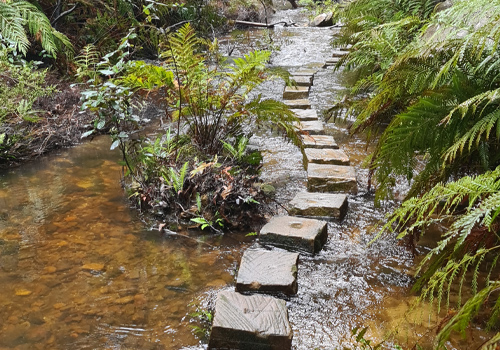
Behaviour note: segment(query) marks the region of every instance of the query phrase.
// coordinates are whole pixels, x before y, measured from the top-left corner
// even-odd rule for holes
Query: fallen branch
[[[252,22],[236,20],[235,19],[234,23],[237,24],[249,26],[253,27],[270,28],[274,28],[274,26],[278,24],[282,24],[286,27],[295,25],[295,23],[288,23],[284,21],[282,21],[270,24],[263,23],[257,22]]]

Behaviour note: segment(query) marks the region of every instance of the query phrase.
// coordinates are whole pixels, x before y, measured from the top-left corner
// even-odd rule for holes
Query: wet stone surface
[[[253,349],[286,350],[291,349],[293,333],[288,320],[288,313],[285,301],[268,296],[258,295],[247,296],[231,291],[222,291],[218,294],[215,306],[215,313],[209,345],[209,349]]]
[[[330,149],[304,148],[304,164],[307,170],[308,164],[309,163],[324,164],[343,165],[350,165],[350,160],[346,153],[341,150],[337,149]]]
[[[297,117],[298,118],[302,121],[309,121],[318,120],[318,116],[316,110],[310,109],[303,110],[299,109],[292,109],[291,111],[295,113]]]
[[[301,109],[309,109],[311,108],[311,104],[309,100],[307,99],[300,99],[296,100],[286,100],[282,101],[290,108]]]
[[[340,219],[344,217],[347,211],[348,205],[347,196],[344,194],[316,193],[306,192],[299,192],[289,204],[289,213],[295,215],[317,217],[327,217]]]
[[[308,181],[307,185],[308,191],[315,192],[339,192],[343,191],[353,193],[357,193],[357,186],[356,173],[354,167],[348,166],[321,164],[310,163],[307,170]]]
[[[319,252],[326,242],[328,236],[327,231],[327,224],[325,221],[289,216],[283,216],[279,217],[274,217],[260,230],[260,243],[266,245],[270,245],[294,251],[302,251],[313,254]]]
[[[238,273],[236,285],[236,291],[241,292],[249,291],[258,292],[283,293],[289,295],[297,294],[297,267],[299,254],[295,253],[285,252],[276,250],[272,251],[261,249],[249,249],[244,252]]]
[[[326,61],[325,62],[325,63],[323,67],[324,68],[331,66],[335,66],[339,61],[340,59],[337,57],[335,57],[330,59]]]
[[[311,121],[302,121],[298,123],[295,124],[300,130],[309,134],[310,135],[315,135],[319,134],[324,133],[324,129],[323,122],[318,120],[313,120]]]
[[[299,86],[312,86],[313,84],[313,76],[311,75],[291,75],[290,78],[294,80],[296,85]]]
[[[334,136],[326,135],[305,135],[303,138],[303,144],[305,148],[315,148],[319,149],[330,148],[337,149],[339,148],[333,137]]]
[[[316,69],[301,68],[292,73],[292,75],[296,75],[294,76],[301,75],[311,75],[311,76],[317,73],[319,71]]]
[[[283,93],[283,98],[286,99],[292,100],[293,99],[303,99],[308,97],[309,95],[309,90],[310,90],[309,86],[286,86]]]
[[[344,50],[339,50],[341,49],[337,50],[336,50],[332,52],[332,57],[334,58],[338,58],[342,57],[348,53],[348,51]]]

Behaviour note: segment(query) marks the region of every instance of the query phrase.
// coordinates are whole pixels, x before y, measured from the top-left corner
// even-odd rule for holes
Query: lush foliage
[[[34,37],[41,42],[42,47],[51,55],[55,57],[57,53],[65,49],[71,49],[71,44],[66,36],[55,30],[46,16],[35,5],[23,0],[7,0],[5,1],[0,1],[0,39],[15,43],[16,49],[24,54],[26,54],[30,45],[28,34]]]
[[[258,212],[254,209],[259,202],[266,199],[265,194],[256,183],[261,158],[258,152],[246,153],[248,140],[257,127],[272,127],[300,145],[300,138],[292,124],[297,119],[283,103],[273,100],[262,99],[260,95],[252,95],[252,91],[266,79],[284,76],[284,72],[268,70],[265,65],[270,52],[256,51],[232,62],[227,61],[218,54],[216,41],[210,42],[197,37],[189,24],[168,37],[164,45],[164,64],[157,66],[138,61],[128,61],[133,34],[123,41],[118,50],[102,58],[99,63],[89,47],[78,60],[82,79],[90,82],[83,106],[97,114],[93,130],[108,129],[113,137],[112,149],[120,145],[131,181],[131,194],[141,208],[148,209],[163,218],[167,214],[176,214],[177,220],[190,219],[201,226],[217,230],[222,226],[258,224]],[[132,140],[138,120],[135,96],[162,96],[171,125],[166,134],[150,139]],[[96,76],[89,67],[97,67]],[[103,82],[103,74],[112,78]]]
[[[441,304],[444,299],[450,307],[450,295],[456,296],[459,311],[447,322],[438,335],[438,345],[442,345],[452,330],[462,331],[479,311],[490,314],[488,326],[498,326],[498,282],[495,275],[498,252],[498,179],[500,126],[498,122],[500,114],[499,94],[500,80],[499,52],[500,30],[500,3],[494,0],[454,1],[450,8],[445,9],[431,1],[407,0],[359,0],[348,5],[344,15],[347,25],[335,43],[352,46],[351,51],[339,64],[356,73],[356,81],[350,93],[338,107],[344,107],[356,117],[352,130],[357,131],[382,127],[384,130],[369,161],[377,186],[377,201],[390,196],[392,186],[398,177],[403,176],[413,183],[407,199],[390,217],[383,231],[399,231],[401,237],[423,235],[430,224],[441,223],[448,225],[436,247],[427,254],[420,267],[420,278],[415,288],[422,292],[422,297]],[[461,291],[466,279],[471,281],[470,294]],[[487,275],[486,281],[480,283],[480,273]]]
[[[8,46],[3,44],[0,50],[0,162],[4,162],[14,157],[14,149],[18,141],[26,137],[24,132],[26,124],[36,122],[39,118],[40,112],[32,108],[36,100],[40,97],[47,96],[55,92],[54,86],[47,86],[45,83],[46,70],[38,70],[34,64],[17,58],[12,54],[17,52],[14,44]]]

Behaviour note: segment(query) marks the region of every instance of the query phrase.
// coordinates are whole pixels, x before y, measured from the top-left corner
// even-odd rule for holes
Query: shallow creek
[[[203,349],[207,346],[194,335],[192,313],[199,309],[210,309],[218,290],[233,288],[238,262],[244,249],[257,243],[244,233],[213,237],[192,231],[189,237],[163,236],[141,222],[120,186],[121,170],[118,153],[109,151],[109,138],[103,137],[0,174],[0,349]],[[436,318],[421,306],[408,313],[409,306],[417,298],[409,293],[413,257],[393,239],[385,238],[368,247],[372,234],[370,230],[393,205],[374,209],[372,197],[364,195],[367,172],[359,167],[367,152],[366,145],[360,139],[348,137],[342,128],[329,124],[329,129],[357,167],[361,190],[359,195],[350,197],[348,216],[341,222],[330,222],[329,239],[325,249],[315,257],[301,256],[298,279],[300,293],[288,301],[294,336],[294,349],[334,349],[348,343],[352,327],[370,326],[369,336],[380,341],[389,330],[398,331],[396,339],[404,347],[412,346],[416,341],[428,348]],[[263,179],[277,187],[277,199],[285,204],[299,190],[305,189],[306,174],[302,167],[302,157],[297,148],[272,135],[261,135],[253,141],[266,151]],[[274,35],[283,40],[283,46],[273,59],[273,64],[289,69],[320,64],[329,57],[331,29],[298,28],[275,28]],[[329,69],[318,69],[311,93],[312,108],[322,111],[332,104],[340,87],[338,74]],[[267,83],[261,90],[266,97],[281,98],[283,83]],[[276,13],[277,20],[304,21],[304,16],[298,9]],[[457,338],[449,348],[465,349],[473,347]],[[479,345],[484,339],[479,330],[471,341]],[[261,36],[261,31],[253,31],[250,35]]]

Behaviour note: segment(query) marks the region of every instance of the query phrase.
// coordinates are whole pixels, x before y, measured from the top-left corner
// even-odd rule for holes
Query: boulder
[[[333,13],[331,12],[327,12],[329,13],[324,13],[319,15],[314,18],[310,24],[310,26],[317,27],[323,27],[332,26],[333,24]]]

